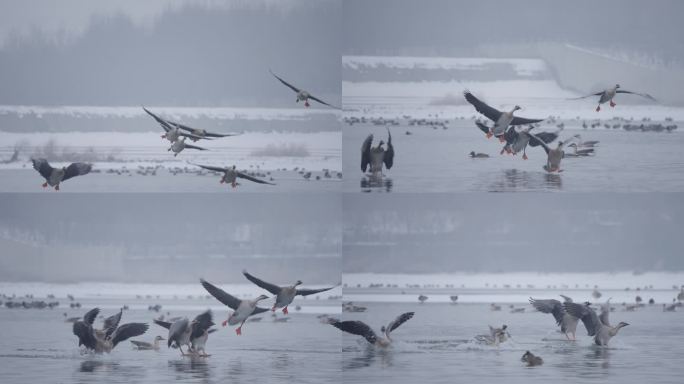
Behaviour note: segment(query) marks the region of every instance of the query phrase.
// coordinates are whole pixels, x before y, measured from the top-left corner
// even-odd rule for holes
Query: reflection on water
[[[380,176],[374,176],[370,175],[362,178],[360,182],[360,185],[363,192],[370,192],[374,190],[383,190],[387,192],[391,192],[393,185],[393,181],[391,178],[387,178]]]
[[[98,360],[86,360],[88,361],[83,361],[80,365],[79,371],[82,372],[111,371],[117,370],[118,363],[111,362]]]
[[[490,191],[497,192],[501,192],[521,190],[560,190],[562,187],[562,180],[560,174],[556,173],[538,172],[531,172],[514,169],[508,169],[503,171],[501,178],[493,182],[489,188]]]
[[[380,368],[392,367],[393,357],[392,348],[377,348],[369,344],[364,346],[362,353],[357,356],[358,351],[355,347],[353,351],[347,349],[343,349],[343,354],[348,353],[355,356],[346,360],[342,370],[351,370],[369,367],[372,365],[376,365]]]

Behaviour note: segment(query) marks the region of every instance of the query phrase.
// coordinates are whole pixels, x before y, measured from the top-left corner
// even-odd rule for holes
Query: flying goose
[[[182,355],[197,355],[203,357],[207,357],[204,348],[211,326],[214,325],[211,311],[207,310],[194,318],[192,322],[185,318],[177,320],[172,323],[159,320],[154,320],[155,324],[163,327],[169,329],[167,347],[171,347],[178,348]],[[188,346],[188,354],[182,351],[182,345]]]
[[[238,133],[232,133],[228,134],[224,133],[218,133],[210,132],[204,129],[200,129],[194,128],[172,121],[167,121],[177,129],[180,129],[189,132],[189,134],[183,134],[188,137],[193,141],[197,141],[201,139],[218,138],[236,136],[241,135]]]
[[[599,92],[576,98],[570,99],[575,100],[582,99],[594,96],[600,96],[596,110],[596,112],[599,112],[601,108],[600,105],[609,102],[610,106],[613,107],[617,104],[613,100],[617,93],[632,94],[637,95],[654,101],[658,101],[655,98],[648,94],[644,93],[639,93],[620,89],[620,85],[616,84],[614,87],[605,89],[605,90]]]
[[[83,316],[83,320],[76,321],[73,325],[73,334],[77,336],[79,340],[79,348],[82,344],[88,350],[97,353],[110,352],[119,343],[131,337],[139,336],[145,333],[148,329],[148,325],[144,323],[129,323],[119,326],[122,314],[122,310],[117,314],[110,317],[104,320],[104,324],[102,329],[94,329],[93,324],[99,312],[99,308],[94,308],[89,311]]]
[[[601,315],[597,316],[596,312],[592,308],[587,305],[566,302],[564,305],[565,311],[571,315],[582,320],[587,330],[589,336],[594,336],[594,341],[597,345],[602,346],[608,345],[609,340],[613,337],[616,336],[620,329],[630,324],[622,322],[613,327],[609,322],[609,315],[610,311],[609,304],[602,305]]]
[[[330,290],[334,288],[333,287],[318,289],[300,289],[296,287],[303,283],[298,279],[292,286],[285,286],[281,287],[264,281],[257,278],[245,271],[243,271],[243,275],[250,281],[256,285],[266,290],[272,294],[276,295],[276,300],[271,310],[271,311],[275,312],[276,308],[283,308],[282,312],[287,315],[288,311],[287,307],[294,299],[296,295],[306,296]]]
[[[388,127],[387,131],[388,133],[387,149],[385,150],[382,146],[384,143],[381,139],[376,147],[372,147],[373,134],[370,134],[363,142],[361,150],[361,169],[364,174],[370,165],[370,171],[373,177],[381,176],[383,163],[388,170],[393,166],[394,149],[391,141],[391,134]]]
[[[176,123],[163,119],[150,111],[143,106],[144,111],[155,119],[160,125],[164,129],[165,133],[161,137],[166,139],[172,143],[176,141],[181,137],[187,137],[194,141],[196,141],[205,138],[191,133],[189,134],[185,133],[180,130],[179,126],[171,125]]]
[[[565,154],[563,150],[564,143],[563,141],[559,141],[555,149],[550,148],[544,141],[539,138],[534,134],[528,133],[532,138],[537,140],[538,142],[543,148],[547,154],[547,164],[543,166],[543,169],[550,173],[553,172],[563,172],[560,168],[560,164]]]
[[[60,189],[60,183],[74,177],[88,174],[92,169],[92,164],[79,162],[70,164],[69,166],[61,168],[53,168],[46,159],[42,158],[31,159],[34,169],[39,172],[41,176],[45,178],[46,182],[41,185],[45,189],[48,185],[59,191]]]
[[[220,180],[220,184],[227,183],[231,183],[232,188],[236,188],[240,184],[237,182],[237,178],[245,179],[253,182],[262,184],[275,185],[275,184],[256,178],[236,170],[236,166],[234,165],[231,167],[220,167],[188,163],[208,170],[224,173]]]
[[[182,137],[181,139],[174,142],[172,144],[168,151],[173,151],[174,153],[174,157],[175,157],[186,148],[191,149],[202,150],[206,150],[208,149],[188,144],[185,143],[185,141],[186,137]]]
[[[315,97],[308,92],[300,89],[290,84],[278,76],[269,69],[270,73],[283,84],[292,90],[297,94],[296,98],[296,102],[303,101],[306,108],[310,106],[308,100],[310,99],[322,104],[328,106],[332,108],[339,109],[339,108],[323,101],[320,99]]]
[[[148,342],[141,341],[131,340],[130,341],[137,350],[159,350],[159,342],[163,340],[166,340],[161,336],[156,336],[153,341],[152,343]]]
[[[540,299],[534,299],[530,297],[529,302],[534,308],[543,313],[551,313],[556,321],[556,324],[561,327],[561,332],[564,333],[568,340],[576,340],[576,328],[579,321],[579,318],[573,316],[565,311],[563,305],[560,301],[553,299],[542,300]],[[570,298],[563,296],[566,300],[565,302],[573,302]],[[572,338],[568,335],[572,333]],[[587,306],[589,303],[585,303]]]
[[[488,139],[494,136],[499,138],[502,143],[506,140],[502,137],[508,127],[512,125],[524,125],[531,124],[543,121],[545,119],[530,119],[513,116],[514,112],[522,108],[517,105],[509,112],[502,112],[488,105],[477,98],[470,92],[466,90],[464,94],[466,100],[475,107],[476,110],[494,122],[494,125],[485,132]],[[482,131],[482,126],[478,125],[478,126]]]
[[[522,160],[527,160],[526,150],[527,146],[536,147],[542,144],[539,142],[549,143],[557,139],[558,135],[558,132],[543,132],[536,134],[534,138],[530,135],[530,131],[535,128],[531,126],[518,132],[515,127],[511,127],[504,133],[504,137],[506,144],[501,151],[501,155],[505,152],[515,155],[521,151],[523,152]]]
[[[529,367],[542,365],[544,360],[540,357],[535,355],[529,351],[525,351],[527,352],[521,357],[521,361],[527,363],[528,368]]]
[[[408,312],[402,314],[388,324],[389,325],[381,327],[382,336],[380,337],[374,332],[372,328],[363,322],[359,321],[340,321],[336,319],[331,319],[330,324],[343,331],[352,334],[362,336],[371,344],[378,347],[387,347],[391,344],[392,340],[390,337],[391,332],[410,319],[414,316],[414,312]]]
[[[222,322],[222,326],[240,324],[240,325],[236,330],[236,335],[241,335],[241,329],[248,317],[254,315],[268,311],[268,309],[259,307],[257,306],[258,302],[268,298],[267,296],[263,295],[258,296],[255,300],[241,300],[227,293],[221,289],[202,279],[200,279],[202,286],[213,296],[220,302],[234,310],[226,320]]]

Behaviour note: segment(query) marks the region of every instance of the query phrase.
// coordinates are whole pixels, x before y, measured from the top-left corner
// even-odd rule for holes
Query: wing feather
[[[221,289],[202,279],[201,278],[201,283],[204,288],[213,296],[222,303],[227,306],[236,311],[240,304],[241,300],[229,294]]]

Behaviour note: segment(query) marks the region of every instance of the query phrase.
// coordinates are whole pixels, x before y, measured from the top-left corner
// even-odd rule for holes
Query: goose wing
[[[527,133],[530,137],[530,142],[535,141],[536,145],[533,146],[542,146],[548,156],[548,154],[551,149],[547,144],[547,143],[542,140],[536,135],[530,132]]]
[[[534,299],[530,297],[529,300],[530,303],[534,308],[543,313],[551,313],[556,321],[557,325],[561,325],[563,319],[564,311],[563,307],[560,301],[553,299],[544,300]]]
[[[370,164],[370,159],[371,147],[373,139],[373,134],[370,134],[364,141],[361,148],[361,168],[362,172],[366,172],[367,168]]]
[[[92,165],[87,163],[77,162],[79,163],[73,163],[68,166],[65,170],[64,177],[63,175],[62,181],[65,181],[71,178],[87,174],[92,170]]]
[[[104,322],[104,326],[103,328],[105,332],[105,338],[108,339],[114,332],[117,328],[120,322],[122,315],[122,310],[121,308],[120,312],[105,319]]]
[[[274,284],[269,283],[257,278],[246,271],[243,271],[243,275],[250,281],[261,288],[262,288],[274,295],[276,295],[281,292],[281,287],[278,286]]]
[[[464,93],[465,98],[470,104],[474,106],[477,111],[485,116],[491,120],[496,122],[502,114],[502,112],[488,105],[477,98],[473,94],[466,90]]]
[[[544,143],[549,143],[557,139],[559,135],[558,133],[554,132],[542,132],[530,137],[529,146],[534,147],[541,145],[540,141]]]
[[[325,105],[335,109],[340,109],[339,107],[332,105],[314,96],[310,95],[309,94],[309,99],[311,99],[317,101],[317,102]]]
[[[161,118],[155,114],[143,107],[144,111],[151,116],[160,124],[163,129],[167,132],[174,128],[167,121]]]
[[[189,132],[189,134],[182,134],[189,137],[196,139],[205,139],[208,137],[213,137],[217,138],[224,137],[235,136],[240,135],[237,133],[225,134],[209,132],[204,131],[203,135],[198,135],[194,132],[198,132],[199,130],[180,123],[174,122],[169,121],[169,123],[176,127],[185,131]]]
[[[478,128],[483,132],[486,134],[489,133],[490,128],[486,125],[479,121],[476,121],[475,123]]]
[[[387,148],[385,152],[383,157],[383,161],[387,169],[390,169],[393,164],[394,150],[391,140],[392,142],[391,134],[389,128],[387,129],[388,135]]]
[[[193,165],[194,165],[205,169],[223,173],[224,172],[226,172],[227,168],[221,167],[212,166],[197,164],[189,162],[187,163]]]
[[[155,320],[157,319],[153,320],[154,323],[167,329],[171,329],[170,328],[172,324],[173,323],[167,322],[162,321],[160,320]]]
[[[236,172],[236,176],[240,178],[248,180],[253,182],[262,184],[275,185],[274,183],[271,183],[257,178],[241,172]]]
[[[394,330],[414,316],[414,312],[407,312],[400,315],[386,326],[385,333],[387,335],[388,335]]]
[[[127,339],[131,337],[139,336],[145,333],[149,326],[145,323],[128,323],[122,325],[116,329],[112,338],[112,344],[114,348],[118,343]]]
[[[594,93],[579,97],[566,99],[569,100],[577,100],[586,98],[594,96],[601,96],[606,92],[604,91],[600,91],[595,93]]]
[[[374,344],[377,340],[377,336],[373,330],[366,324],[360,321],[334,321],[329,324],[345,332],[352,334],[361,336],[365,338],[369,343]]]
[[[653,101],[657,101],[654,97],[646,93],[639,93],[625,90],[619,89],[615,92],[618,93],[632,94],[636,95],[649,99]]]
[[[283,84],[285,85],[294,91],[294,92],[298,93],[301,91],[298,88],[290,84],[278,76],[269,69],[269,72],[277,79]]]
[[[241,302],[241,300],[229,294],[221,289],[202,279],[201,278],[201,283],[204,288],[213,296],[222,303],[227,306],[236,311]]]
[[[296,295],[306,296],[323,292],[333,289],[335,287],[327,287],[329,288],[313,289],[297,289],[296,291]]]
[[[601,324],[599,319],[595,312],[590,308],[586,305],[574,303],[567,302],[563,304],[563,306],[566,312],[572,316],[577,318],[581,320],[585,326],[587,330],[589,336],[595,336],[600,328]]]
[[[79,338],[79,346],[84,345],[90,349],[95,349],[97,345],[97,341],[94,337],[92,327],[87,323],[83,321],[78,321],[73,324],[73,334]]]
[[[34,169],[39,172],[40,175],[47,179],[49,179],[51,175],[54,168],[50,166],[47,160],[43,158],[38,158],[40,159],[31,159],[33,166]]]
[[[94,322],[100,310],[99,308],[94,308],[89,311],[83,316],[83,321],[89,325],[93,325]]]
[[[192,321],[191,328],[191,339],[193,339],[202,336],[204,332],[214,325],[213,320],[213,316],[211,310],[207,310],[201,314],[195,317],[196,318]]]
[[[196,146],[189,144],[185,144],[185,147],[191,149],[201,150],[203,151],[208,149],[202,147]]]
[[[545,120],[546,119],[532,119],[515,116],[514,116],[510,124],[511,125],[526,125],[541,122]]]

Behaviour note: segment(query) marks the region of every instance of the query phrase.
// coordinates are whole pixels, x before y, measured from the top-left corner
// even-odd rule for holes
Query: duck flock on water
[[[160,138],[169,140],[170,146],[166,149],[176,157],[185,150],[207,151],[208,149],[201,146],[188,143],[188,139],[194,143],[203,140],[212,140],[240,135],[236,133],[224,133],[210,132],[204,129],[194,128],[162,117],[152,112],[143,106],[142,109],[158,123],[164,131]],[[52,187],[58,191],[62,182],[77,176],[88,175],[93,169],[93,164],[82,162],[75,162],[65,167],[52,167],[46,158],[31,158],[33,167],[46,181],[41,185],[45,188]],[[189,163],[194,166],[221,174],[220,184],[227,183],[234,189],[239,185],[238,179],[266,185],[275,185],[272,180],[266,181],[246,171],[238,170],[235,165],[225,166],[206,165]],[[305,90],[298,88],[282,79],[271,71],[272,75],[281,83],[296,93],[296,102],[304,102],[305,107],[309,108],[311,100],[331,108],[341,109],[324,101]],[[304,178],[308,180],[311,176],[311,172],[306,173],[302,172]],[[326,177],[331,178],[329,170],[324,170]],[[15,152],[14,160],[19,152]]]
[[[464,99],[479,113],[491,121],[491,126],[478,119],[474,124],[489,138],[497,138],[503,145],[500,154],[516,155],[521,152],[523,161],[528,159],[526,151],[528,147],[541,147],[546,155],[546,163],[542,168],[549,173],[562,172],[561,162],[564,157],[585,157],[594,155],[598,141],[582,141],[581,136],[575,135],[559,141],[554,145],[550,144],[559,138],[560,133],[564,127],[564,122],[557,125],[559,129],[553,132],[537,132],[541,122],[549,119],[539,118],[527,118],[514,115],[523,108],[515,104],[510,111],[501,111],[489,105],[475,96],[472,92],[464,90]],[[368,176],[376,180],[383,176],[383,168],[388,170],[392,167],[395,153],[388,127],[399,125],[398,120],[381,118],[367,120],[366,118],[349,117],[344,120],[348,125],[371,122],[375,125],[384,125],[388,129],[388,142],[380,141],[372,147],[373,135],[369,135],[361,145],[361,170],[365,173],[369,171]],[[594,97],[599,97],[596,113],[601,110],[600,105],[607,103],[612,107],[617,106],[613,99],[619,94],[628,94],[640,96],[653,101],[657,101],[651,95],[620,89],[619,85],[572,100]],[[666,125],[643,122],[639,125],[631,123],[616,124],[626,130],[659,131],[671,131],[677,128],[675,124]],[[409,125],[430,126],[436,128],[448,129],[446,123],[440,120],[414,119],[404,116],[409,121]],[[471,151],[468,156],[477,159],[489,158],[489,154]],[[583,125],[586,129],[589,125],[584,121]],[[406,136],[414,133],[407,130]]]

